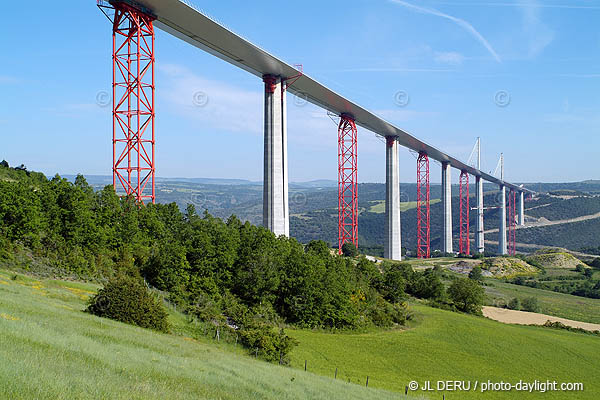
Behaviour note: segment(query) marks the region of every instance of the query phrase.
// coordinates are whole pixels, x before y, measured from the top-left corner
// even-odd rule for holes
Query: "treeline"
[[[236,309],[237,315],[257,313],[274,316],[286,322],[308,327],[351,328],[373,324],[387,326],[405,321],[405,308],[397,302],[388,300],[372,283],[369,275],[376,267],[366,259],[357,265],[353,259],[333,256],[325,243],[316,241],[304,246],[292,238],[277,237],[266,229],[242,222],[234,216],[225,221],[206,214],[199,216],[191,204],[183,214],[175,204],[138,206],[132,200],[119,198],[110,185],[95,193],[80,174],[73,183],[56,176],[48,181],[41,174],[34,177],[18,170],[19,180],[0,181],[0,258],[9,259],[24,249],[53,267],[84,277],[107,279],[120,273],[139,274],[151,285],[168,293],[171,302],[202,315],[209,308],[217,310],[214,314]]]

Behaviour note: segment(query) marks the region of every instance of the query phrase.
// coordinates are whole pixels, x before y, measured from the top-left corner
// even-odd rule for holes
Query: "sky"
[[[302,64],[305,73],[406,131],[466,162],[478,136],[482,143],[482,171],[494,171],[501,151],[505,158],[505,179],[516,182],[558,182],[600,179],[600,1],[584,0],[439,0],[346,0],[287,2],[265,0],[259,2],[193,0],[195,5],[235,32],[290,64]],[[112,128],[111,107],[104,104],[103,93],[112,91],[111,24],[91,0],[35,3],[35,7],[24,7],[18,2],[3,4],[6,17],[0,27],[0,158],[45,173],[110,175],[112,154]],[[157,177],[200,177],[262,180],[263,82],[258,78],[157,29],[156,40],[156,159]],[[289,175],[292,182],[337,178],[337,127],[324,110],[289,96],[288,101]],[[385,144],[372,132],[358,128],[358,174],[360,182],[385,182]],[[406,149],[400,149],[401,182],[416,181],[416,157]],[[431,182],[440,182],[440,166],[431,164]],[[196,93],[204,93],[206,102],[198,103]]]

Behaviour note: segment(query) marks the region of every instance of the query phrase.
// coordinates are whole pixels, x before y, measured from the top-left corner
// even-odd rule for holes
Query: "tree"
[[[385,272],[384,279],[383,288],[384,296],[387,300],[393,303],[398,302],[402,300],[406,297],[405,293],[406,281],[402,272],[400,269],[394,266]]]
[[[479,282],[481,282],[483,281],[483,277],[482,270],[480,266],[476,266],[475,265],[469,274],[469,278],[472,280]]]
[[[537,297],[529,297],[522,300],[522,310],[530,312],[534,312],[536,313],[540,311],[540,308]]]
[[[345,257],[355,257],[359,254],[358,250],[354,244],[349,242],[346,242],[342,247],[342,252]]]
[[[508,304],[508,308],[512,310],[520,310],[521,308],[521,303],[520,299],[515,297],[516,298],[512,298]]]
[[[591,279],[593,277],[594,273],[594,271],[592,269],[588,268],[584,270],[584,275],[587,279]]]
[[[0,162],[0,166],[7,168],[9,168],[9,165],[7,161],[6,160],[2,160],[2,162]]]
[[[472,280],[464,278],[460,278],[455,280],[449,288],[448,293],[455,306],[461,311],[474,314],[480,314],[484,299],[484,289],[480,284]]]
[[[584,273],[585,272],[585,268],[583,264],[579,264],[578,266],[577,264],[576,270],[575,268],[576,272],[580,273]]]

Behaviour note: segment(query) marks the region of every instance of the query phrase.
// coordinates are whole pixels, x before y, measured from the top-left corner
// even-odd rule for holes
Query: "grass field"
[[[220,345],[208,341],[202,342],[175,335],[160,334],[83,313],[86,299],[98,288],[93,285],[56,281],[40,281],[0,270],[0,399],[265,399],[398,399],[397,394],[350,384],[287,367],[280,367],[240,354],[230,345]],[[177,329],[183,319],[181,315],[172,315]]]
[[[417,304],[411,306],[416,317],[409,329],[403,330],[335,334],[302,330],[288,330],[301,343],[292,353],[292,368],[274,365],[248,357],[242,348],[198,336],[199,340],[191,339],[184,315],[172,313],[171,318],[176,334],[160,334],[82,313],[87,298],[97,290],[97,286],[73,282],[38,280],[0,270],[0,360],[0,398],[21,399],[149,399],[159,398],[198,399],[406,399],[403,393],[410,381],[440,380],[517,381],[550,380],[585,383],[585,391],[571,393],[561,392],[540,394],[489,392],[445,392],[446,399],[501,399],[505,398],[594,399],[600,397],[600,354],[594,350],[600,343],[600,337],[538,327],[506,325],[482,318],[439,310]],[[429,392],[425,398],[442,399],[442,392]],[[412,392],[413,398],[422,398],[422,392]],[[369,375],[369,388],[363,387]],[[338,367],[337,380],[332,379]],[[308,372],[303,371],[306,359]]]
[[[526,381],[551,379],[560,382],[584,382],[585,388],[583,392],[557,392],[540,394],[495,392],[445,392],[446,399],[503,399],[507,398],[542,399],[600,399],[600,355],[596,350],[600,344],[600,338],[596,336],[553,330],[541,327],[506,325],[480,317],[469,316],[417,305],[412,307],[419,316],[415,326],[405,331],[390,331],[359,334],[332,334],[301,330],[290,331],[300,342],[299,348],[292,353],[292,365],[297,368],[303,368],[306,359],[309,370],[331,377],[337,367],[339,379],[354,382],[364,382],[368,374],[371,386],[402,392],[412,379],[418,382],[445,380],[502,381],[515,383],[522,379]],[[433,399],[442,398],[442,392],[428,395]]]
[[[600,323],[600,299],[593,299],[558,293],[551,291],[506,283],[493,279],[487,279],[486,282],[492,286],[486,286],[486,292],[488,296],[488,305],[501,305],[501,303],[507,304],[510,299],[516,297],[522,299],[526,297],[535,297],[538,299],[541,313],[583,322]]]

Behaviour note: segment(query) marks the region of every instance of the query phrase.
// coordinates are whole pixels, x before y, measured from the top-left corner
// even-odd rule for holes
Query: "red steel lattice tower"
[[[140,203],[147,199],[155,203],[155,164],[154,160],[155,144],[155,133],[154,124],[155,118],[154,99],[155,87],[154,66],[155,62],[154,49],[155,36],[153,22],[155,17],[124,2],[110,1],[110,6],[99,0],[99,6],[111,20],[113,25],[113,185],[117,192],[130,196]],[[151,194],[143,193],[149,183],[151,187]],[[114,8],[114,16],[104,10]]]
[[[460,178],[460,218],[459,251],[461,254],[470,255],[469,223],[469,214],[470,210],[469,199],[469,174],[465,171],[461,171]]]
[[[342,246],[349,241],[358,247],[358,195],[357,191],[358,187],[357,174],[357,130],[353,116],[342,114],[340,120],[338,127],[338,209],[339,253],[342,254]]]
[[[428,155],[424,152],[420,152],[417,161],[417,258],[430,258],[430,196],[429,173],[429,160]]]
[[[508,205],[509,211],[508,216],[509,220],[508,229],[508,251],[511,256],[516,254],[516,200],[516,192],[511,189],[509,193],[509,198]]]

